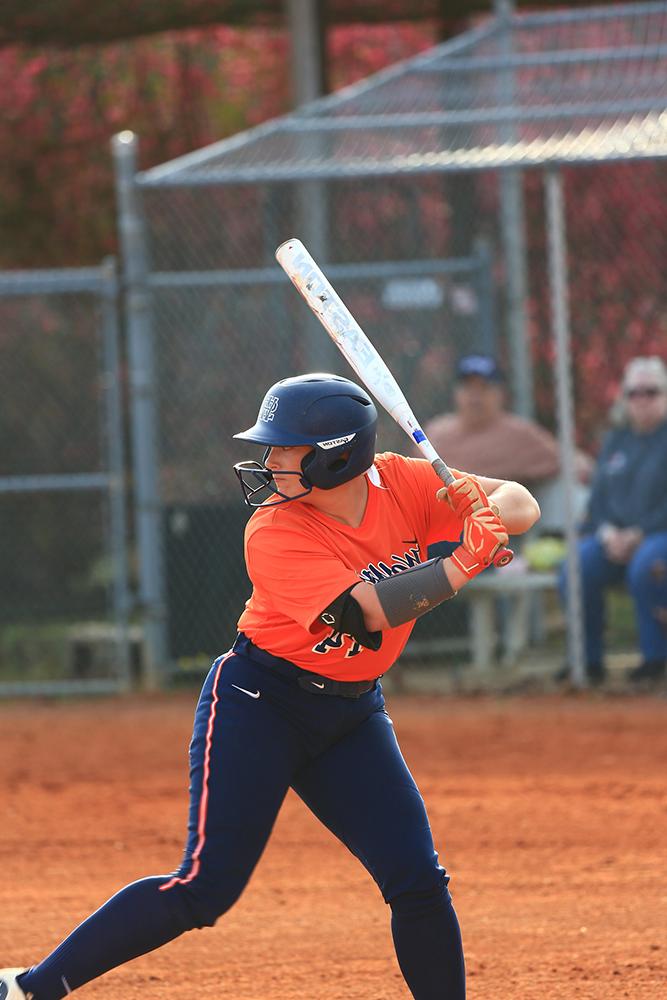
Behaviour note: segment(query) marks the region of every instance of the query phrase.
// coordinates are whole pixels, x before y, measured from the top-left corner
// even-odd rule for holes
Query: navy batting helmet
[[[369,395],[364,390],[348,379],[333,374],[315,373],[280,380],[269,389],[261,404],[257,420],[253,426],[233,437],[267,446],[262,463],[250,462],[237,463],[234,468],[241,482],[246,502],[251,506],[262,506],[268,493],[281,496],[274,504],[297,498],[285,496],[276,488],[272,474],[265,464],[271,447],[311,445],[313,449],[306,454],[297,473],[305,495],[314,487],[325,490],[332,489],[360,475],[372,466],[374,460],[377,422],[377,411]]]

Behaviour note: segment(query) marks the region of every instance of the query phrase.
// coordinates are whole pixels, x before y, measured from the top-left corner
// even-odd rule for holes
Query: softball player
[[[445,490],[427,461],[375,452],[377,413],[369,395],[355,384],[338,376],[315,374],[282,380],[266,393],[255,426],[235,437],[264,446],[263,462],[245,462],[235,467],[247,503],[258,508],[245,529],[245,554],[253,590],[238,623],[239,633],[232,649],[214,662],[198,701],[190,750],[191,801],[185,857],[176,872],[146,878],[125,887],[82,923],[49,956],[27,970],[7,969],[0,973],[0,1000],[57,1000],[110,969],[162,945],[191,928],[210,926],[237,901],[262,853],[289,786],[368,869],[391,909],[391,926],[398,962],[411,994],[419,1000],[462,1000],[465,994],[464,964],[459,926],[447,887],[449,878],[438,861],[422,797],[402,757],[384,702],[379,679],[400,655],[416,618],[448,598],[486,566],[511,533],[526,531],[540,515],[536,502],[523,486],[461,475]],[[423,561],[429,543],[463,537],[451,557]]]

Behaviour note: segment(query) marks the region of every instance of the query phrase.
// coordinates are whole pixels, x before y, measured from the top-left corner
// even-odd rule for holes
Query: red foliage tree
[[[94,263],[115,248],[114,194],[109,139],[120,129],[132,129],[140,136],[142,166],[155,165],[278,115],[291,107],[287,32],[268,28],[240,29],[215,27],[178,32],[103,46],[85,46],[70,50],[11,47],[0,49],[0,92],[4,108],[0,121],[0,144],[5,153],[0,164],[0,223],[6,235],[0,248],[0,267],[53,266]],[[365,29],[340,27],[331,31],[332,73],[335,87],[352,82],[399,58],[407,57],[434,43],[434,28],[399,24]]]

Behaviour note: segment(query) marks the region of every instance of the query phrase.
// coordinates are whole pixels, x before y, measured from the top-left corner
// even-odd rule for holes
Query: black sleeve
[[[361,607],[351,593],[355,583],[336,598],[320,615],[320,620],[326,625],[338,631],[351,636],[358,641],[361,645],[374,651],[378,651],[382,643],[382,631],[371,632],[367,629]]]

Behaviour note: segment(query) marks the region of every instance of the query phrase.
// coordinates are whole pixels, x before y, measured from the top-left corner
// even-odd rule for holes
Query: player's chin
[[[296,483],[294,477],[287,476],[283,477],[274,475],[274,484],[281,497],[291,499],[300,499],[303,493],[303,489],[297,481]]]

